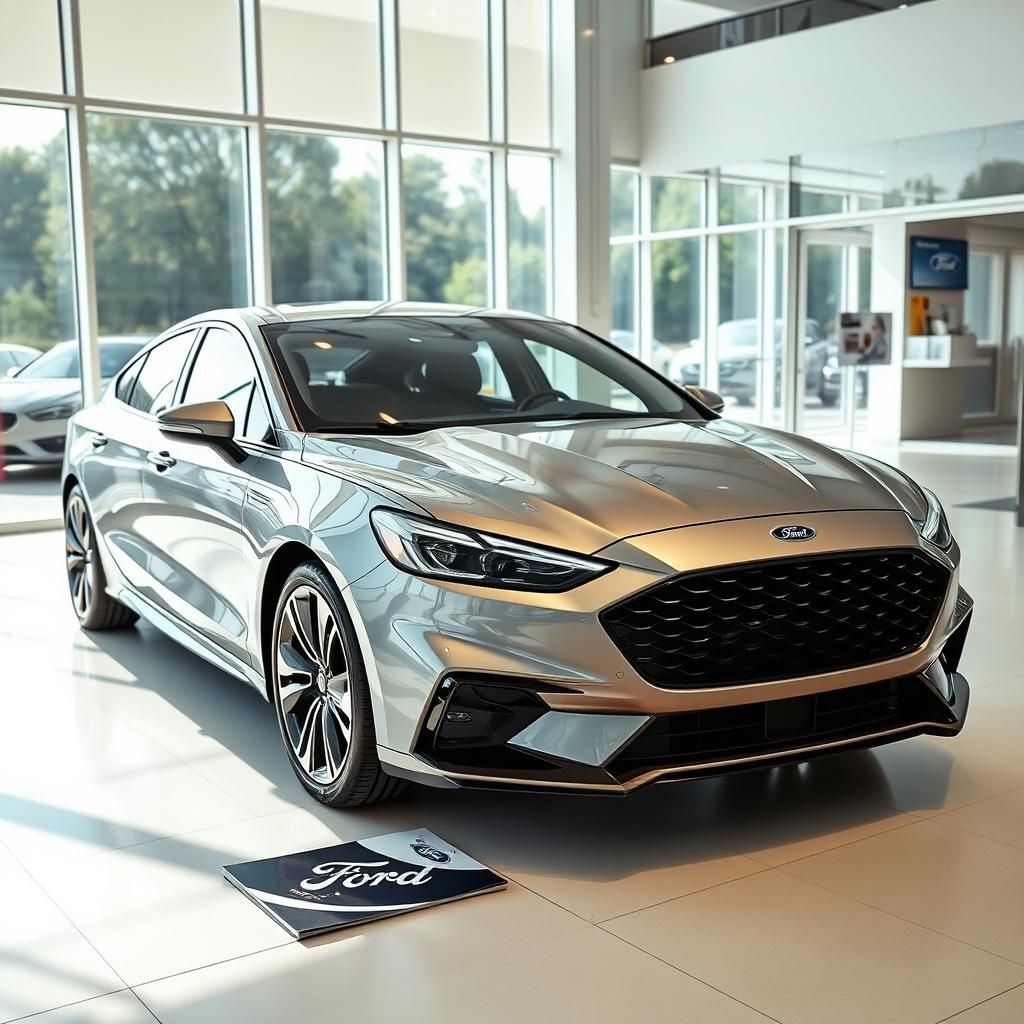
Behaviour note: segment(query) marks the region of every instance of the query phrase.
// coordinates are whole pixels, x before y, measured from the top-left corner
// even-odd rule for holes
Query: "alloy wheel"
[[[276,637],[276,698],[280,707],[287,737],[296,760],[306,775],[317,785],[329,785],[341,777],[348,755],[352,738],[352,705],[347,658],[338,624],[325,596],[313,586],[301,585],[291,592],[283,607]]]
[[[65,516],[65,538],[66,560],[69,586],[74,607],[79,618],[83,620],[88,614],[92,603],[95,584],[95,554],[92,542],[92,531],[88,513],[83,498],[77,493],[72,495],[68,503]]]

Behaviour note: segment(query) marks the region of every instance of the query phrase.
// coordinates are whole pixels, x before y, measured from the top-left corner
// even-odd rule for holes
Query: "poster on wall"
[[[841,314],[838,350],[838,361],[840,365],[887,365],[891,363],[891,333],[892,317],[891,313],[857,312]]]
[[[910,241],[910,287],[917,289],[965,290],[968,285],[968,243],[964,240],[911,236]]]
[[[506,888],[506,880],[427,830],[417,829],[304,852],[225,866],[224,876],[295,938],[304,938],[324,932]]]

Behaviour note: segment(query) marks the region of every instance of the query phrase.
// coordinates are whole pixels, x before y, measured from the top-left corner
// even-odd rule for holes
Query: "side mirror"
[[[163,411],[158,417],[159,429],[167,433],[185,435],[198,439],[223,442],[232,440],[235,433],[235,422],[229,406],[224,401],[212,401],[179,405]]]
[[[686,385],[684,389],[694,399],[714,412],[719,413],[723,411],[725,403],[724,398],[719,394],[713,391],[693,385]]]

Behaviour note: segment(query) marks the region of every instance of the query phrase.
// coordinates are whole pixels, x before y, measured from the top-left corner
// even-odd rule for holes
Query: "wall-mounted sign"
[[[427,830],[417,829],[305,852],[224,866],[225,877],[297,939],[315,934],[505,888],[506,880]]]
[[[965,240],[912,236],[910,240],[910,288],[920,289],[965,290],[968,285],[968,244]]]
[[[892,317],[891,313],[858,312],[841,314],[838,347],[838,361],[840,365],[883,365],[891,363],[891,333]]]

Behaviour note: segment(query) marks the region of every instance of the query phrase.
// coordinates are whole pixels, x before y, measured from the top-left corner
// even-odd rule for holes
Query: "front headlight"
[[[413,574],[446,580],[497,587],[556,592],[568,590],[600,575],[613,567],[611,563],[492,536],[386,509],[375,509],[370,513],[371,524],[384,552],[394,564]]]
[[[921,487],[921,492],[925,496],[927,504],[926,519],[922,522],[918,521],[914,522],[921,536],[943,550],[948,550],[952,544],[952,536],[941,504],[935,494],[926,488]]]
[[[64,419],[68,419],[80,409],[80,404],[76,403],[65,403],[60,405],[52,406],[37,410],[27,412],[27,416],[33,420],[42,421]]]

